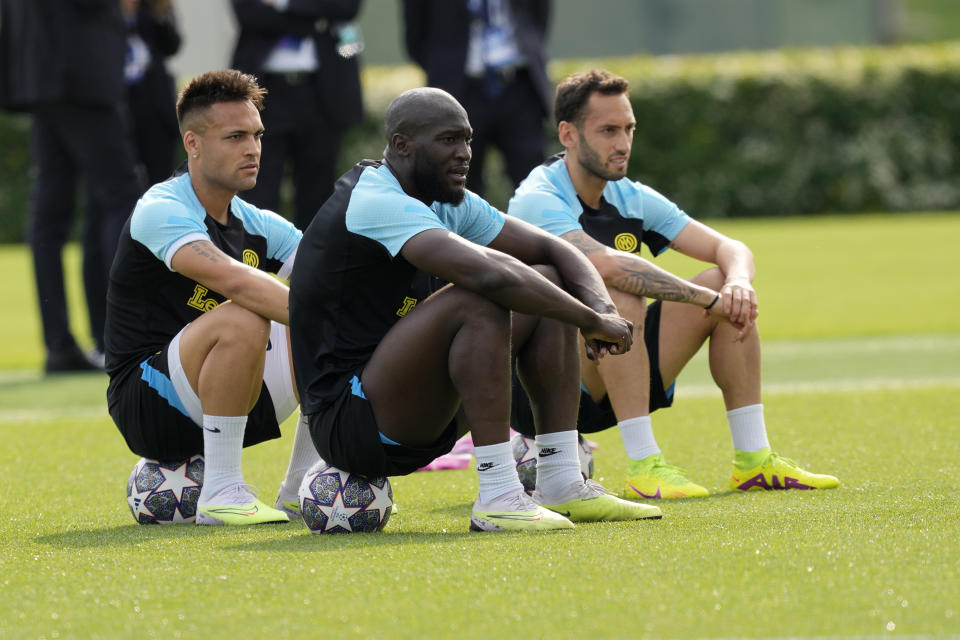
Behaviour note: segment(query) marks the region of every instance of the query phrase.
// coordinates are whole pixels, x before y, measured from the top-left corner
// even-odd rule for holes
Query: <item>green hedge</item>
[[[574,71],[601,66],[628,78],[638,123],[630,175],[658,189],[697,217],[767,216],[804,213],[960,209],[960,42],[886,48],[848,48],[674,57],[557,61],[551,65],[551,75],[557,80]],[[28,133],[25,119],[0,114],[0,242],[22,241],[28,205]],[[422,73],[409,67],[364,69],[368,118],[347,136],[340,164],[345,169],[360,157],[379,157],[383,149],[382,114],[387,103],[401,91],[424,82]],[[504,179],[489,179],[491,201],[503,207],[511,191]]]
[[[603,66],[628,78],[638,124],[631,161],[631,175],[661,191],[697,217],[782,215],[802,213],[960,209],[960,43],[880,49],[834,49],[686,58],[599,62]],[[582,63],[556,65],[556,78],[583,68]]]

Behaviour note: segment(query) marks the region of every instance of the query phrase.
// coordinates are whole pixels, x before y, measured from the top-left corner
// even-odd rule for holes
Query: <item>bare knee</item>
[[[691,282],[719,291],[725,282],[725,278],[720,268],[714,267],[701,272],[691,279]]]
[[[202,328],[213,340],[219,347],[225,347],[259,353],[264,351],[270,336],[270,321],[266,318],[243,307],[232,303],[224,303],[212,311],[208,312],[210,322],[205,324]]]
[[[646,300],[643,296],[639,296],[623,292],[608,286],[607,291],[617,308],[620,315],[634,323],[635,327],[641,327],[645,318],[646,312]]]
[[[555,285],[561,288],[564,288],[563,281],[557,269],[551,265],[532,265],[533,269],[548,279]]]

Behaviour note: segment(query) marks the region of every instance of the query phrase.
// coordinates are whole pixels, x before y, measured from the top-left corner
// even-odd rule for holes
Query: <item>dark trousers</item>
[[[170,177],[179,162],[176,152],[179,148],[179,135],[174,115],[174,89],[171,81],[170,88],[171,96],[162,98],[156,94],[158,89],[163,90],[163,85],[157,87],[143,83],[127,87],[127,100],[131,121],[132,134],[136,156],[145,171],[146,185],[152,185],[163,181]],[[169,113],[160,113],[161,105],[169,108]]]
[[[525,178],[532,169],[544,161],[546,154],[546,138],[540,101],[526,70],[522,69],[503,87],[503,93],[496,98],[488,97],[483,79],[469,80],[463,102],[473,129],[472,158],[466,187],[483,196],[485,186],[483,176],[486,151],[490,145],[497,147],[502,153],[507,174],[515,187]]]
[[[277,211],[280,203],[281,185],[288,162],[292,164],[292,175],[294,190],[294,224],[304,230],[325,200],[332,194],[341,139],[341,131],[332,125],[323,110],[317,80],[313,74],[274,74],[264,73],[261,85],[267,89],[264,110],[261,115],[265,130],[262,142],[261,164],[256,187],[241,194],[242,198],[261,208]]]
[[[62,250],[73,226],[79,177],[83,176],[87,204],[82,233],[83,257],[82,273],[91,333],[97,347],[102,349],[108,276],[122,226],[142,192],[141,182],[137,175],[125,117],[121,108],[87,107],[61,105],[44,109],[33,114],[33,157],[35,168],[32,216],[29,225],[29,240],[33,255],[34,270],[45,345],[48,351],[62,351],[77,347],[70,329],[64,285]]]

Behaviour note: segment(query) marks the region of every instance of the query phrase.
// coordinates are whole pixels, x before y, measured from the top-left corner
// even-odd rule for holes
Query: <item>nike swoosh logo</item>
[[[658,499],[662,497],[660,487],[657,488],[657,492],[654,494],[646,494],[630,483],[628,482],[628,486],[641,497],[653,499],[655,498]]]
[[[498,515],[494,515],[484,516],[490,519],[518,520],[521,521],[538,521],[542,519],[539,515],[535,516],[530,516],[519,514],[514,515],[510,514],[500,514]]]
[[[272,350],[272,343],[270,339],[268,339],[268,342],[265,350],[268,351]]]
[[[215,507],[207,509],[208,512],[213,513],[217,513],[252,516],[258,512],[258,507],[255,505],[251,507],[231,507],[227,506],[221,507]]]
[[[567,511],[568,512],[555,512],[558,513],[558,514],[568,518],[571,516],[571,512]]]
[[[204,429],[213,433],[219,433],[222,431],[218,428],[214,428],[204,427]]]

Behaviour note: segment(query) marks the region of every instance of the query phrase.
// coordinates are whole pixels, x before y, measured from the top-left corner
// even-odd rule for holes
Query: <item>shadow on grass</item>
[[[314,535],[299,522],[257,525],[253,527],[199,527],[191,524],[175,525],[138,525],[134,524],[72,531],[40,536],[35,539],[40,544],[61,548],[87,549],[133,547],[157,541],[181,540],[185,542],[210,539],[223,550],[277,552],[336,552],[362,547],[368,551],[375,546],[411,546],[447,544],[458,544],[465,538],[485,539],[493,537],[502,539],[503,534],[484,536],[469,532],[465,521],[462,531],[434,532],[407,532],[394,528],[398,525],[389,521],[386,531],[375,533],[338,534]],[[276,535],[272,538],[264,540],[263,535]],[[256,540],[248,539],[257,536]]]

